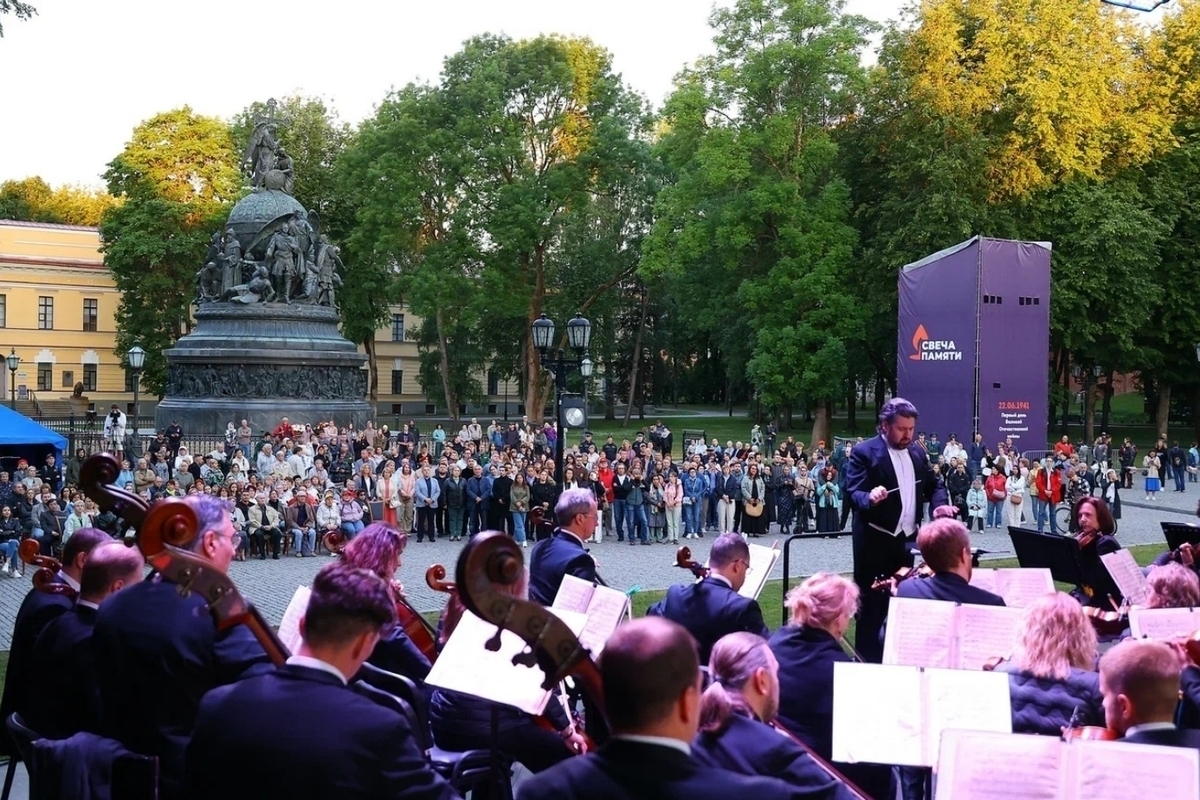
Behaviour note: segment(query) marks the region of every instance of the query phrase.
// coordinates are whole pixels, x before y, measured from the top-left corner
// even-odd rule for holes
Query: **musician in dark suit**
[[[691,744],[697,732],[700,700],[700,671],[695,643],[683,627],[662,618],[642,618],[616,628],[598,659],[611,738],[597,751],[561,762],[524,782],[519,787],[519,800],[704,800],[724,800],[743,797],[764,800],[796,797],[793,789],[777,779],[745,776],[701,765],[692,754]]]
[[[970,604],[1001,606],[1005,605],[1003,597],[969,584],[973,569],[969,533],[964,524],[955,519],[941,518],[924,525],[918,534],[917,544],[925,564],[932,569],[934,574],[927,578],[913,577],[899,583],[896,592],[897,597],[939,600]]]
[[[1180,664],[1178,656],[1171,646],[1163,641],[1129,639],[1119,643],[1106,652],[1100,660],[1099,679],[1107,727],[1117,733],[1123,742],[1200,748],[1200,730],[1177,728],[1174,721],[1180,686]]]
[[[717,537],[710,552],[708,576],[695,583],[670,587],[665,598],[647,609],[648,615],[665,617],[684,626],[697,641],[702,665],[708,663],[711,650],[717,641],[728,633],[747,631],[766,638],[769,634],[757,601],[738,594],[746,579],[750,558],[748,545],[738,533],[726,533]]]
[[[953,515],[954,508],[943,509],[947,502],[946,492],[940,476],[929,465],[925,451],[913,441],[918,412],[912,404],[901,398],[894,398],[883,406],[880,416],[880,435],[854,447],[846,466],[845,492],[854,509],[852,532],[855,580],[861,591],[856,640],[861,655],[869,662],[881,663],[882,655],[879,633],[887,614],[888,594],[870,590],[872,582],[914,562],[905,545],[917,532],[922,521],[923,504],[928,502],[937,516]]]
[[[183,797],[183,752],[191,735],[201,698],[211,689],[235,681],[254,665],[266,665],[267,655],[246,626],[236,626],[219,634],[204,597],[195,593],[180,595],[178,587],[153,574],[144,581],[109,598],[99,610],[93,636],[102,709],[101,733],[137,753],[160,758],[160,797],[166,800]],[[237,549],[238,534],[234,530],[227,505],[213,496],[200,494],[186,497],[185,502],[197,513],[199,534],[184,548],[212,564],[215,570],[226,571]]]
[[[95,661],[91,639],[98,608],[104,599],[123,588],[141,582],[145,563],[139,550],[110,540],[94,548],[88,556],[82,573],[80,594],[73,608],[52,620],[38,637],[31,656],[32,671],[50,690],[38,696],[38,702],[29,704],[21,716],[31,728],[46,738],[64,739],[82,731],[96,731],[99,721],[99,699],[95,676]]]
[[[196,800],[212,798],[256,800],[303,800],[387,798],[439,799],[457,797],[449,785],[434,773],[419,748],[406,715],[361,695],[347,686],[348,677],[356,674],[379,640],[381,632],[395,622],[395,608],[387,584],[372,572],[345,564],[331,563],[322,568],[313,580],[312,593],[300,628],[304,641],[298,653],[272,671],[212,690],[204,697],[186,753],[187,792]]]
[[[73,604],[70,598],[62,594],[49,593],[33,588],[26,595],[17,613],[6,672],[3,697],[0,701],[0,720],[6,720],[11,713],[18,712],[24,719],[29,707],[29,701],[54,688],[43,682],[32,669],[33,650],[37,639],[51,621],[70,610]],[[83,569],[89,554],[99,544],[113,540],[105,531],[94,528],[81,528],[72,535],[64,546],[62,568],[54,577],[54,582],[68,587],[78,593]],[[14,752],[5,726],[0,734],[0,743],[10,754]]]
[[[778,665],[766,641],[755,633],[739,632],[724,636],[713,646],[709,668],[712,683],[704,692],[701,700],[699,733],[693,743],[694,757],[703,764],[746,775],[778,778],[792,786],[796,797],[829,799],[852,796],[837,777],[823,769],[797,741],[771,727],[780,702]]]
[[[529,594],[531,600],[546,606],[553,604],[564,575],[569,574],[591,583],[599,581],[595,561],[582,544],[592,536],[598,523],[598,514],[595,493],[588,489],[568,489],[562,493],[555,506],[555,515],[559,525],[551,537],[536,543],[530,554],[530,573]]]

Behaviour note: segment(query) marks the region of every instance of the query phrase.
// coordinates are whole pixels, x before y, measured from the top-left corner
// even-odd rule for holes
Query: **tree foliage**
[[[223,223],[242,186],[236,169],[237,159],[228,126],[216,119],[196,115],[187,106],[157,115],[138,126],[126,147],[110,164],[104,176],[110,193],[121,201],[104,214],[101,224],[102,252],[122,297],[117,312],[117,340],[115,352],[122,356],[137,341],[147,352],[144,379],[149,390],[162,394],[166,381],[166,360],[162,353],[187,331],[197,269],[202,262],[210,233]]]
[[[17,20],[28,20],[37,14],[37,10],[30,4],[16,0],[0,0],[0,16],[7,14],[13,14]],[[4,34],[4,29],[3,24],[0,24],[0,39]]]
[[[115,199],[107,192],[72,186],[63,186],[53,189],[40,177],[34,176],[18,180],[11,180],[0,183],[0,219],[74,225],[94,227],[98,225],[105,211],[115,205]]]

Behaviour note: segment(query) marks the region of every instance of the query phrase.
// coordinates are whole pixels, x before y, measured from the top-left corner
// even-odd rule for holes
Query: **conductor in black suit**
[[[1099,681],[1107,727],[1122,737],[1121,742],[1200,748],[1200,730],[1176,728],[1174,721],[1180,686],[1180,660],[1172,646],[1160,640],[1128,639],[1109,649],[1100,660]]]
[[[774,778],[752,777],[700,765],[691,752],[691,744],[698,730],[701,680],[696,645],[684,628],[662,618],[642,618],[618,627],[607,642],[598,662],[611,737],[599,750],[561,762],[520,784],[518,800],[713,800],[746,798],[773,800],[795,796],[790,786]]]
[[[80,594],[73,608],[52,620],[38,637],[31,658],[32,672],[51,690],[39,695],[38,702],[29,704],[22,716],[30,727],[40,735],[52,739],[64,739],[82,731],[96,731],[99,723],[99,699],[95,676],[96,665],[92,645],[92,634],[99,606],[106,597],[143,580],[144,562],[139,550],[111,540],[94,548],[88,556],[82,572]]]
[[[357,693],[347,685],[348,678],[358,672],[386,629],[395,623],[395,607],[386,582],[375,573],[346,564],[331,563],[322,568],[313,580],[312,593],[299,629],[304,639],[299,652],[273,671],[214,689],[204,697],[186,754],[187,791],[196,800],[219,798],[234,800],[365,800],[369,798],[440,800],[457,796],[448,784],[433,772],[417,744],[406,715]]]
[[[177,586],[152,573],[147,579],[112,596],[100,608],[92,635],[102,712],[100,733],[116,740],[133,752],[160,758],[160,797],[165,800],[183,797],[184,750],[191,735],[201,698],[211,689],[235,681],[256,665],[267,667],[267,655],[248,628],[240,625],[219,633],[205,598],[196,593],[181,595]],[[184,499],[197,515],[199,534],[184,548],[212,564],[215,570],[226,572],[237,548],[239,534],[233,529],[227,504],[210,495],[197,494]]]
[[[530,571],[529,594],[531,600],[546,606],[553,604],[564,575],[570,574],[590,583],[599,582],[596,563],[583,544],[592,537],[598,522],[596,496],[591,489],[578,488],[564,491],[555,505],[555,516],[559,525],[552,536],[537,543],[530,553]]]
[[[685,627],[696,640],[702,664],[708,664],[712,647],[726,634],[742,631],[753,633],[765,638],[770,635],[757,600],[737,594],[745,583],[750,560],[749,547],[738,533],[726,533],[717,537],[710,552],[708,576],[692,584],[670,586],[665,598],[648,609],[647,615],[665,617]]]
[[[913,559],[905,546],[916,534],[922,521],[923,504],[928,502],[938,516],[951,516],[954,508],[941,509],[947,502],[946,491],[939,475],[932,470],[924,450],[913,443],[918,412],[909,401],[897,397],[884,404],[880,414],[880,435],[855,446],[846,466],[845,491],[854,509],[852,532],[855,581],[861,589],[856,638],[858,650],[867,662],[882,662],[882,648],[878,635],[887,615],[888,594],[870,589],[873,580],[891,575],[904,566],[912,567]]]
[[[17,613],[13,630],[11,648],[6,671],[3,697],[0,701],[0,720],[5,720],[15,711],[25,717],[30,700],[56,688],[40,679],[32,669],[32,654],[37,639],[51,621],[71,609],[72,601],[67,596],[31,588],[26,595]],[[54,577],[53,581],[78,592],[83,569],[89,554],[99,544],[112,541],[112,537],[97,528],[81,528],[74,533],[64,545],[61,570]],[[5,727],[0,732],[0,745],[11,754],[14,750]]]
[[[928,599],[980,605],[1004,606],[1005,602],[999,595],[969,584],[973,569],[969,533],[965,525],[956,519],[942,518],[925,524],[918,533],[917,544],[925,564],[932,569],[934,574],[927,578],[914,577],[898,584],[896,596],[906,598]]]

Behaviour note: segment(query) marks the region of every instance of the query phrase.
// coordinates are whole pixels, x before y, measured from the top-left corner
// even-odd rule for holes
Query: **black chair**
[[[0,795],[0,800],[9,800],[17,764],[22,761],[26,764],[30,779],[30,796],[33,797],[33,779],[32,770],[28,768],[31,761],[33,742],[42,737],[26,726],[17,713],[13,712],[5,722],[11,739],[17,751],[11,755],[5,778],[3,791]]]
[[[110,796],[124,800],[158,800],[159,764],[157,757],[126,753],[113,760],[110,782]],[[17,750],[17,756],[10,761],[9,770],[5,780],[3,799],[7,800],[10,792],[15,765],[18,760],[25,763],[29,778],[29,800],[39,800],[46,795],[57,796],[57,792],[43,788],[36,767],[35,751],[45,739],[27,726],[17,713],[12,713],[6,722],[8,730]]]
[[[420,749],[427,755],[434,770],[461,793],[478,791],[481,787],[495,787],[499,793],[488,793],[488,797],[512,800],[512,762],[495,751],[478,749],[459,752],[445,750],[437,746],[433,740],[424,692],[409,678],[377,668],[370,664],[364,663],[358,675],[359,679],[375,690],[381,691],[398,698],[412,710],[413,729]],[[493,740],[498,741],[498,715],[493,711]]]

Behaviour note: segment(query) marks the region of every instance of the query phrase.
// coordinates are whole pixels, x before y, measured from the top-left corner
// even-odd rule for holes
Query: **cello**
[[[183,548],[197,536],[199,524],[194,510],[181,498],[163,498],[151,504],[136,494],[112,485],[119,475],[120,467],[116,460],[106,452],[89,456],[82,466],[80,473],[80,489],[103,510],[111,510],[135,529],[135,543],[146,561],[164,580],[177,586],[182,596],[194,592],[204,599],[219,632],[242,624],[248,627],[274,665],[282,665],[290,654],[258,610],[243,597],[227,574],[218,570],[212,563]]]
[[[709,568],[692,559],[692,555],[689,546],[682,546],[677,550],[676,557],[675,566],[689,570],[697,580],[701,580],[709,575]]]
[[[18,549],[19,556],[23,563],[37,568],[32,577],[33,586],[42,593],[62,595],[73,602],[77,599],[77,592],[69,584],[55,580],[56,576],[62,569],[61,563],[52,557],[40,555],[40,543],[36,540],[31,538],[22,541]]]

